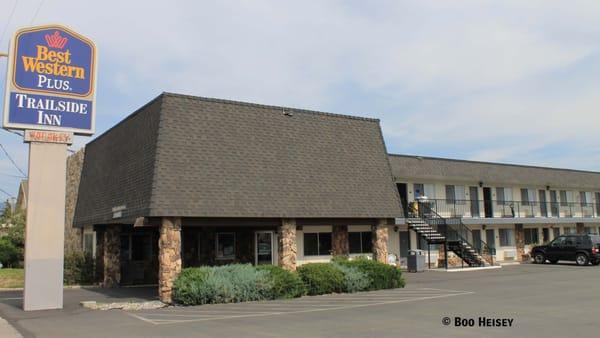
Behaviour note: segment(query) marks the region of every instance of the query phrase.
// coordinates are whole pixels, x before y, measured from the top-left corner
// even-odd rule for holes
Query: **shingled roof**
[[[149,216],[275,218],[390,218],[402,215],[398,194],[394,186],[387,155],[378,120],[295,109],[164,93],[87,145],[75,216],[75,225],[133,222],[136,217]],[[124,207],[122,218],[113,219],[112,207]]]
[[[394,178],[399,181],[407,179],[439,180],[447,182],[484,182],[490,184],[530,186],[550,186],[556,188],[565,188],[591,190],[600,190],[600,172],[522,165],[463,160],[407,155],[390,154],[390,162]]]

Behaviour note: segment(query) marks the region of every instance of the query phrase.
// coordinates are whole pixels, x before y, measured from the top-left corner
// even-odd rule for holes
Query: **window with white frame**
[[[505,192],[503,187],[496,187],[496,200],[498,205],[504,205],[506,200],[505,197]]]
[[[592,200],[591,192],[581,191],[580,192],[580,200],[581,206],[587,206],[589,202],[590,204]]]
[[[514,230],[515,229],[499,229],[499,234],[500,246],[515,246]]]
[[[521,190],[521,199],[522,205],[529,205],[536,202],[536,196],[535,189],[523,188]]]
[[[524,231],[524,241],[526,245],[537,244],[539,244],[539,238],[538,229],[536,228],[525,228]]]
[[[348,232],[349,248],[349,253],[353,254],[372,253],[372,233],[369,231],[365,232]]]
[[[215,254],[217,259],[235,259],[235,233],[230,232],[228,233],[216,233],[216,250]]]
[[[455,185],[447,185],[445,186],[446,198],[446,203],[451,204],[464,204],[465,202],[465,186]]]
[[[317,256],[330,255],[332,247],[332,236],[331,232],[322,232],[318,233],[304,233],[303,239],[304,253],[305,256]]]

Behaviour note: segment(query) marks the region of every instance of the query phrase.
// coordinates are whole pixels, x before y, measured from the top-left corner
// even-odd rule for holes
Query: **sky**
[[[303,1],[213,1],[17,0],[0,0],[0,52],[7,52],[10,38],[17,28],[54,23],[63,24],[95,41],[98,47],[97,136],[164,91],[378,118],[381,124],[388,152],[394,153],[547,166],[600,171],[600,113],[600,1],[486,1],[482,0],[348,1],[311,0]],[[28,147],[19,136],[0,129],[0,142],[23,171],[27,172]],[[0,151],[0,188],[16,197],[21,174],[4,154]],[[0,92],[4,93],[6,58],[0,58]],[[78,136],[72,148],[76,150],[95,138]]]

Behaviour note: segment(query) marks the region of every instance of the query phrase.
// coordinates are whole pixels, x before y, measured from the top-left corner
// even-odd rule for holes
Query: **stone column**
[[[332,228],[332,250],[333,256],[343,256],[347,257],[349,254],[348,225],[334,225]]]
[[[103,237],[103,243],[102,247],[103,253],[103,287],[115,287],[119,285],[121,279],[120,244],[120,225],[107,225]]]
[[[386,219],[378,219],[376,225],[372,229],[372,241],[373,259],[379,262],[386,263],[387,265],[388,248],[387,250],[388,234],[388,228]]]
[[[584,223],[576,223],[576,230],[577,234],[585,234],[585,228]]]
[[[517,260],[519,261],[523,261],[523,257],[525,253],[525,249],[524,248],[525,244],[524,235],[524,231],[523,224],[515,224],[515,242],[517,254]]]
[[[282,223],[278,230],[278,263],[280,267],[292,271],[296,270],[297,247],[296,236],[296,219],[282,219]]]
[[[175,280],[181,271],[182,267],[181,252],[181,218],[173,217],[163,217],[160,228],[158,262],[159,260],[159,299],[163,302],[168,304],[172,303],[172,288]]]

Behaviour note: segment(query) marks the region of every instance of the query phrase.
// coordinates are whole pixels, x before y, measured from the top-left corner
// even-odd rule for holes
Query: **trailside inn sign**
[[[4,111],[3,127],[7,129],[32,129],[71,132],[82,135],[90,135],[94,133],[95,125],[96,47],[92,41],[63,26],[56,25],[23,28],[17,31],[11,43],[8,66]]]

